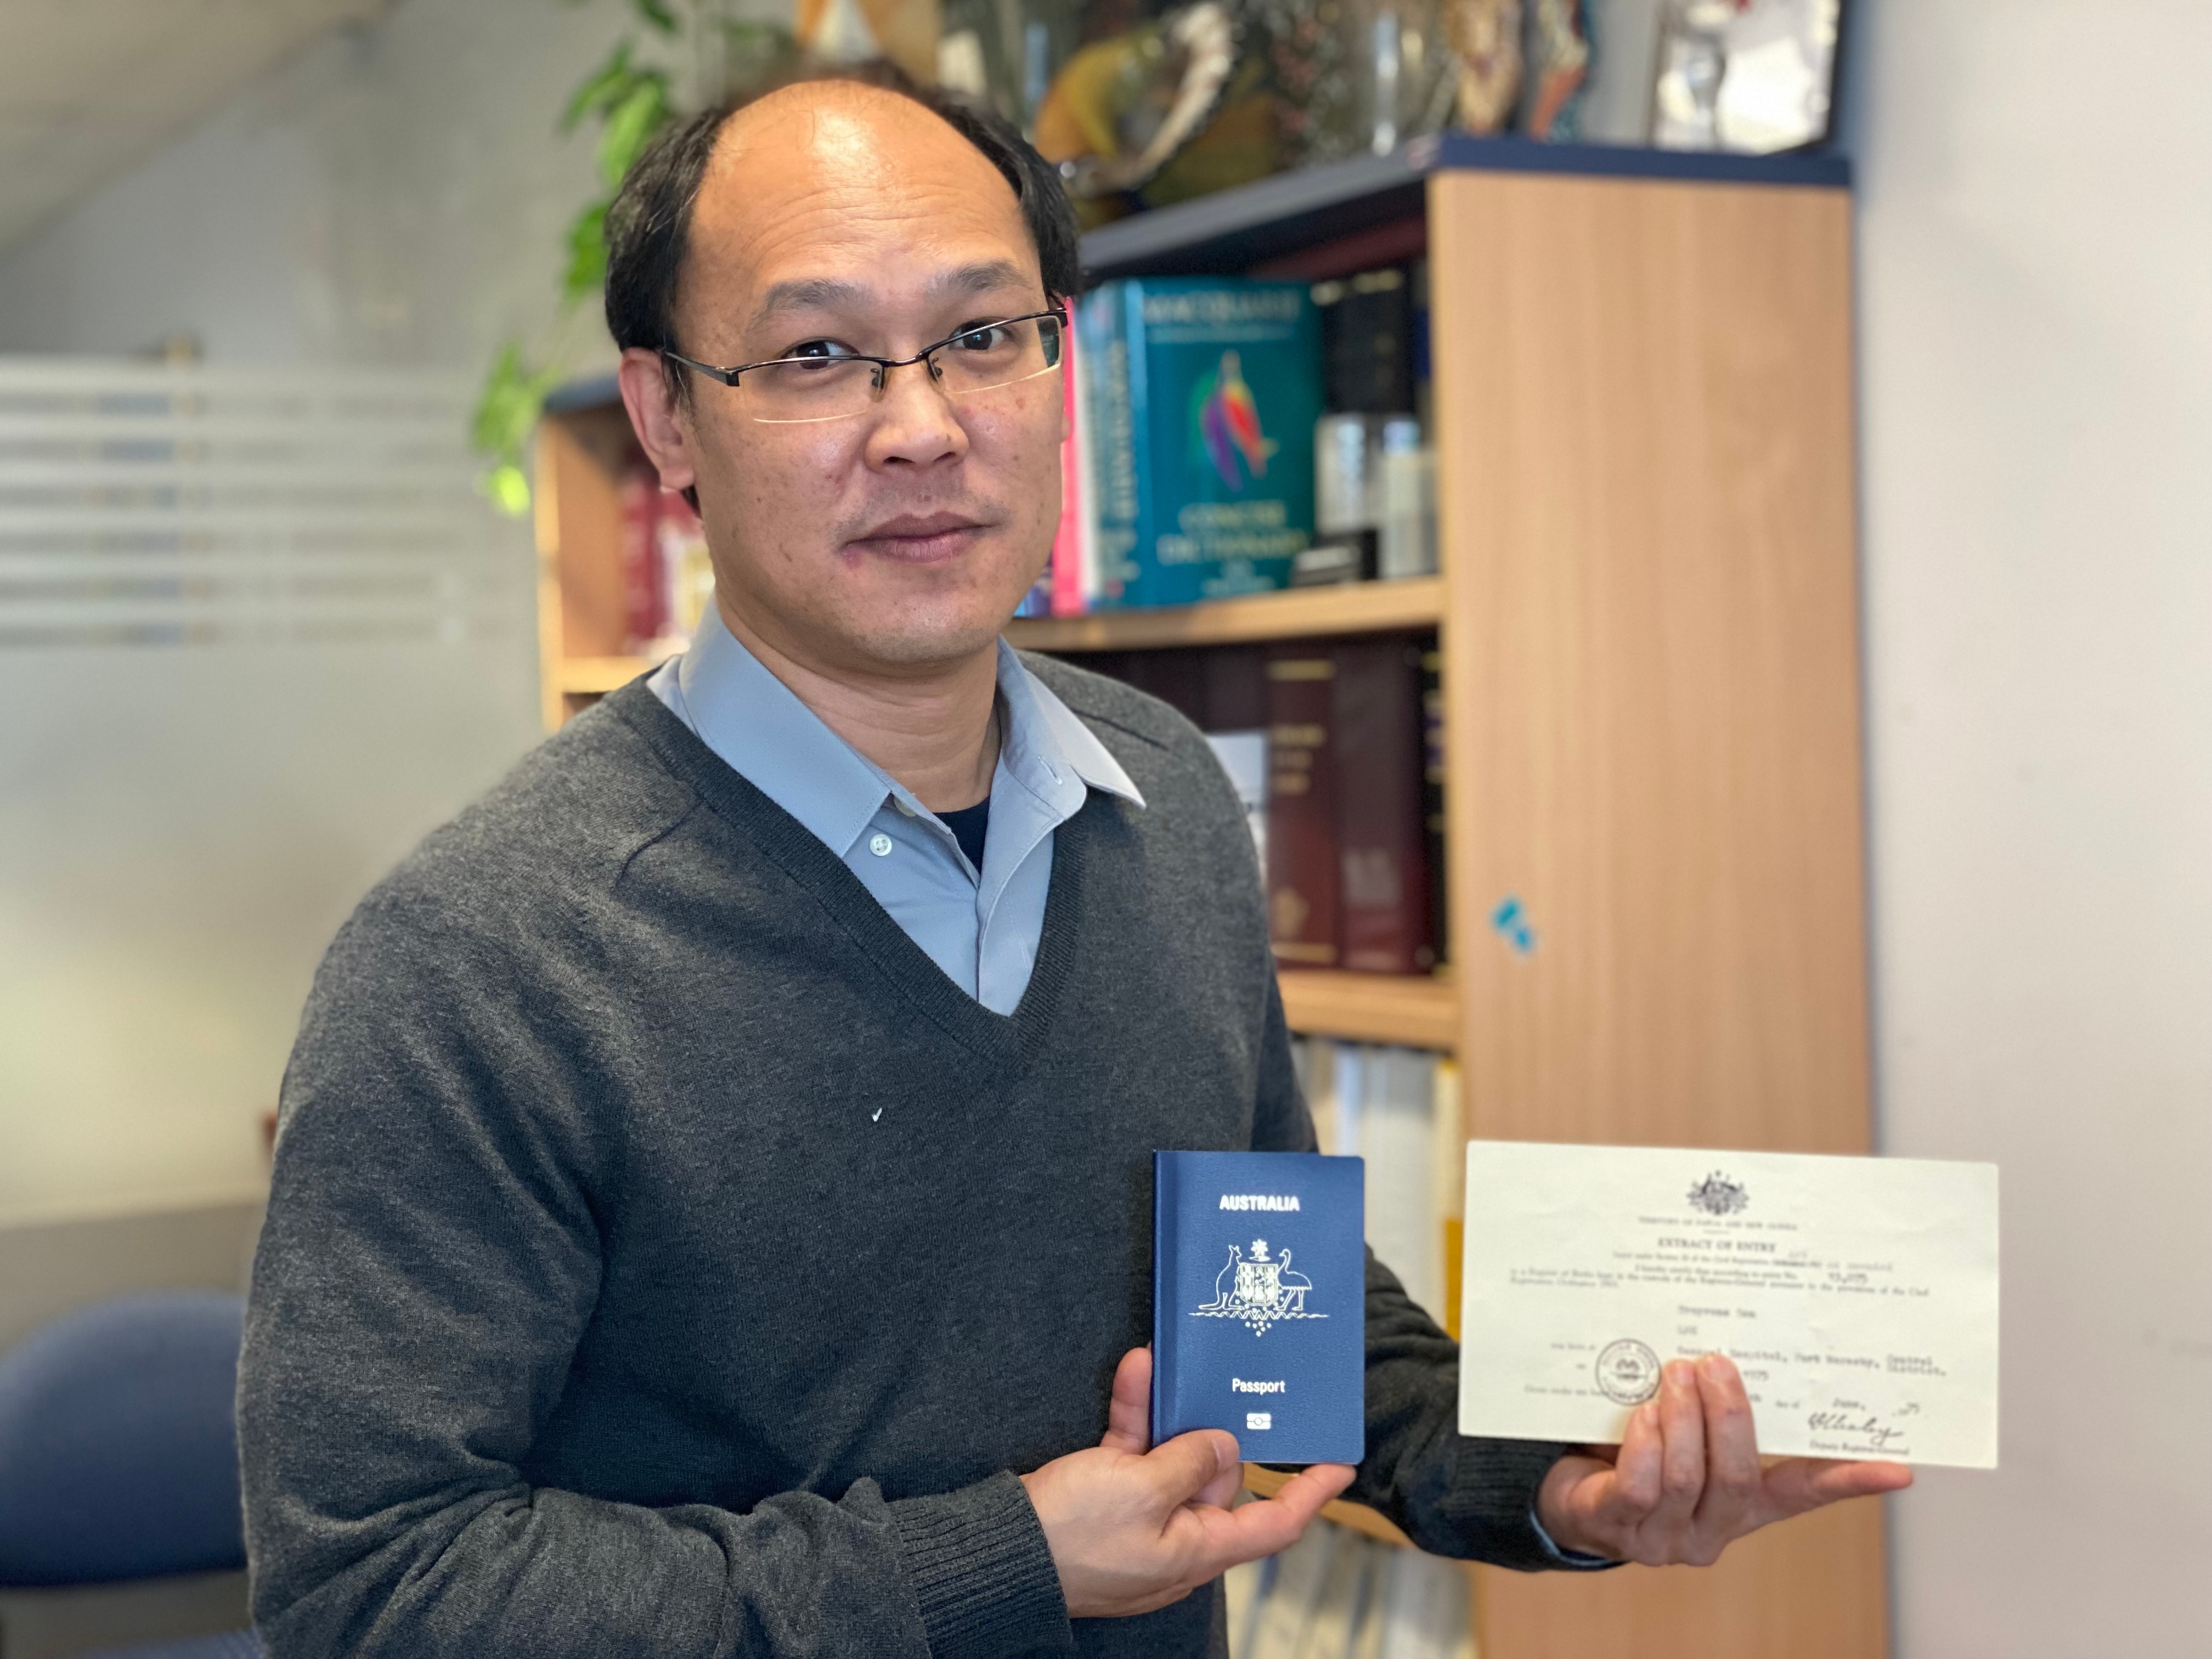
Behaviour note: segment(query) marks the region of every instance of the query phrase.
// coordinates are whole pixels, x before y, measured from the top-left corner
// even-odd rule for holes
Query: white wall
[[[1901,1659],[2157,1659],[2209,1651],[2201,1587],[2212,1528],[2212,104],[2203,94],[2212,11],[2197,0],[1883,0],[1869,7],[1859,120],[1865,514],[1879,1077],[1883,1146],[1893,1153],[1998,1160],[2005,1207],[2004,1468],[1995,1475],[1931,1472],[1896,1507],[1896,1593]]]
[[[177,368],[50,357],[0,359],[0,1224],[244,1198],[263,1183],[262,1113],[272,1105],[311,974],[331,934],[365,889],[427,831],[496,778],[537,737],[533,559],[526,527],[495,515],[476,495],[464,434],[472,389],[463,377],[416,369]]]
[[[520,591],[496,638],[472,645],[332,643],[94,649],[0,644],[0,1220],[140,1211],[249,1194],[263,1178],[258,1115],[272,1103],[309,976],[325,942],[362,890],[414,842],[493,781],[537,737],[527,530],[483,513],[482,544]],[[595,186],[588,136],[556,137],[560,107],[629,17],[629,0],[404,0],[374,25],[336,35],[298,54],[172,145],[0,257],[0,354],[124,355],[182,332],[199,337],[215,374],[239,365],[405,365],[474,380],[502,337],[540,331],[553,313],[567,222]],[[43,473],[37,460],[0,462],[0,525],[15,501],[74,487],[75,459]],[[588,313],[568,343],[573,364],[612,355]],[[0,577],[30,566],[0,533]],[[465,404],[448,422],[458,463]]]
[[[0,351],[118,354],[142,350],[175,333],[198,335],[211,362],[383,362],[475,370],[505,334],[540,330],[553,313],[566,222],[594,188],[589,134],[556,137],[554,125],[568,93],[607,50],[629,16],[627,0],[405,0],[380,22],[345,30],[302,52],[186,136],[0,258]],[[578,349],[587,352],[603,337],[586,318]]]

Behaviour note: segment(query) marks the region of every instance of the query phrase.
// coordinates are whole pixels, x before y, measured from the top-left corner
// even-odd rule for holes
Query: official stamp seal
[[[1645,1343],[1631,1338],[1611,1342],[1599,1355],[1595,1369],[1597,1384],[1608,1399],[1622,1406],[1637,1406],[1651,1398],[1656,1390],[1661,1373],[1660,1358]]]

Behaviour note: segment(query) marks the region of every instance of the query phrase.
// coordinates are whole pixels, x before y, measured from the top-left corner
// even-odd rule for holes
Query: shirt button
[[[889,856],[893,848],[893,842],[890,836],[878,832],[872,836],[868,844],[870,852],[877,857]]]
[[[893,796],[892,804],[901,815],[910,818],[916,816],[913,808],[902,800]]]

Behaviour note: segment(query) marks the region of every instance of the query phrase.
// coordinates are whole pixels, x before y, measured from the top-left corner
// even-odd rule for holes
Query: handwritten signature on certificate
[[[1664,1361],[1719,1351],[1739,1365],[1752,1400],[1761,1452],[1996,1468],[1997,1453],[1997,1179],[1994,1165],[1933,1161],[1476,1141],[1468,1144],[1459,1425],[1462,1434],[1598,1443],[1619,1441],[1632,1411],[1656,1392]]]

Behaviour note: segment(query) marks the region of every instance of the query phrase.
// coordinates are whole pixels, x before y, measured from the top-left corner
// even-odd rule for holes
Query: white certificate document
[[[1654,1395],[1664,1361],[1719,1352],[1743,1372],[1762,1453],[1996,1468],[1998,1387],[1998,1182],[1995,1165],[1903,1159],[1478,1141],[1468,1145],[1459,1430],[1465,1435],[1617,1443],[1633,1408]]]

